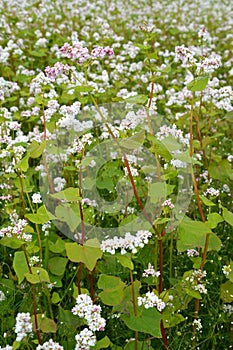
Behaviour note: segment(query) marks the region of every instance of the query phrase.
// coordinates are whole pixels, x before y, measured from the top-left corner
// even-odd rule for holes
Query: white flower
[[[162,204],[163,207],[167,206],[168,207],[171,209],[175,208],[174,207],[174,205],[171,201],[171,199],[166,199],[168,200],[165,200]]]
[[[151,275],[155,277],[158,277],[160,275],[160,271],[155,271],[153,266],[149,263],[148,264],[148,269],[145,269],[142,275],[142,277],[149,277],[149,275]]]
[[[5,300],[6,298],[6,297],[3,291],[0,290],[0,302]]]
[[[201,331],[202,328],[201,319],[195,319],[193,322],[193,324],[196,328],[197,331]]]
[[[138,297],[138,306],[142,306],[143,305],[146,309],[154,307],[158,308],[156,309],[161,312],[166,306],[166,304],[160,299],[159,299],[157,295],[152,292],[147,292],[145,296],[146,297]]]
[[[53,350],[51,349],[56,350],[64,350],[63,346],[60,346],[59,343],[55,342],[51,339],[50,340],[46,342],[42,345],[38,345],[36,348],[36,350]]]
[[[212,187],[210,188],[208,188],[204,194],[207,196],[207,195],[214,196],[218,196],[219,194],[219,190],[217,190]]]
[[[192,257],[200,255],[199,254],[199,252],[197,250],[193,249],[188,249],[187,252],[187,256]]]
[[[76,341],[77,343],[75,349],[76,350],[88,350],[96,344],[96,338],[92,331],[87,328],[84,328],[80,333],[75,336]]]
[[[224,265],[222,268],[223,273],[227,276],[229,275],[232,270],[231,271],[231,266],[229,265]]]
[[[42,201],[40,193],[34,193],[32,196],[32,202],[36,204],[38,203],[42,203]]]
[[[32,325],[30,315],[29,313],[18,313],[16,317],[15,332],[17,335],[16,340],[17,342],[21,342],[22,339],[27,336],[27,334],[32,332]]]

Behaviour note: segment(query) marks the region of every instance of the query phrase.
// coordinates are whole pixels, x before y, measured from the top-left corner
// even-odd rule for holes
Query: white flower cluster
[[[34,193],[32,196],[32,202],[35,204],[42,203],[42,201],[40,193]]]
[[[197,328],[195,329],[200,332],[202,331],[202,328],[201,319],[196,319],[193,321],[193,325]]]
[[[197,250],[193,249],[188,249],[187,252],[187,256],[192,257],[199,256],[199,252]]]
[[[144,270],[143,275],[142,273],[142,277],[149,277],[150,275],[154,277],[156,277],[160,276],[160,271],[155,271],[154,266],[151,265],[151,263],[148,263],[148,268]]]
[[[187,163],[182,161],[178,159],[172,159],[171,161],[171,165],[172,165],[177,168],[185,168],[187,167]]]
[[[138,297],[138,306],[142,306],[143,305],[146,309],[156,307],[158,311],[162,312],[166,305],[161,299],[159,299],[157,295],[152,292],[147,292],[145,296],[146,297]]]
[[[84,328],[80,333],[75,336],[76,341],[77,343],[75,349],[76,350],[89,350],[91,346],[92,347],[95,346],[96,342],[96,337],[93,333],[92,331],[87,328]]]
[[[13,347],[9,345],[4,346],[6,347],[1,347],[0,345],[0,350],[13,350]]]
[[[18,313],[16,317],[15,332],[17,335],[16,340],[17,342],[21,342],[22,339],[27,336],[27,334],[32,332],[32,325],[30,315],[29,313]]]
[[[190,276],[188,277],[186,277],[186,281],[190,282],[192,288],[196,291],[197,291],[202,294],[207,294],[207,290],[205,286],[201,281],[207,275],[206,271],[203,271],[199,269],[200,270],[194,270]]]
[[[23,240],[27,242],[31,242],[32,238],[32,235],[27,233],[23,232],[25,227],[29,224],[28,223],[25,219],[19,219],[19,217],[15,211],[11,216],[10,214],[10,218],[12,225],[7,226],[0,229],[0,237],[15,237],[19,239],[19,240]]]
[[[72,312],[73,314],[85,319],[87,321],[89,329],[94,332],[97,331],[103,331],[105,327],[106,322],[104,318],[101,317],[101,306],[93,304],[92,300],[88,295],[84,294],[80,294],[76,299],[76,305],[72,308]]]
[[[33,266],[40,262],[40,260],[39,256],[33,256],[29,258],[29,262],[30,266]]]
[[[223,310],[224,312],[230,314],[228,315],[232,315],[233,313],[233,305],[229,304],[224,304],[223,306]]]
[[[186,65],[189,67],[190,67],[196,64],[197,62],[196,58],[194,58],[194,53],[191,49],[186,47],[183,45],[181,46],[179,46],[175,47],[175,57],[180,60]]]
[[[165,125],[161,126],[159,130],[156,134],[156,137],[161,141],[170,135],[175,138],[179,142],[184,145],[189,145],[189,135],[186,135],[186,137],[184,137],[183,132],[182,130],[176,128],[178,127],[174,124],[173,123],[172,127]]]
[[[61,346],[56,342],[54,342],[51,338],[50,340],[46,342],[42,345],[38,345],[36,348],[36,350],[64,350],[63,346]]]
[[[77,139],[73,142],[72,146],[68,149],[68,152],[72,154],[79,153],[81,153],[87,143],[89,146],[92,142],[93,136],[91,133],[86,133],[88,134],[84,134],[81,139]]]
[[[210,188],[208,188],[204,194],[205,194],[206,197],[208,195],[213,196],[218,196],[219,194],[219,190],[217,190],[212,187]]]
[[[83,198],[81,201],[81,202],[84,206],[84,204],[94,207],[97,207],[98,205],[96,201],[94,200],[92,200],[88,198]]]
[[[198,37],[204,41],[209,41],[210,43],[211,39],[210,35],[205,26],[202,26],[199,31],[198,33]]]
[[[2,101],[7,97],[8,97],[16,91],[21,89],[20,88],[16,82],[13,82],[5,80],[3,77],[0,77],[0,100],[2,100]]]
[[[219,55],[215,54],[211,54],[211,55],[203,60],[199,63],[197,65],[197,73],[203,72],[208,74],[212,73],[222,65],[221,61],[221,57]]]
[[[122,255],[125,254],[127,249],[131,251],[132,253],[136,253],[138,247],[143,248],[145,244],[148,244],[149,240],[150,239],[152,235],[150,231],[144,230],[139,230],[136,234],[135,236],[128,232],[125,235],[125,237],[119,237],[115,236],[114,238],[105,240],[101,242],[101,246],[100,247],[103,252],[107,252],[113,255],[114,255],[117,249],[120,249]]]
[[[170,208],[171,209],[175,208],[174,207],[174,205],[171,201],[171,199],[166,199],[168,200],[165,200],[162,204],[163,207],[167,207],[166,206]]]
[[[233,94],[232,87],[230,86],[224,86],[219,89],[215,89],[209,88],[207,91],[207,98],[209,94],[209,96],[213,103],[216,107],[222,110],[225,110],[229,112],[233,110],[233,104],[232,106],[233,100]]]
[[[60,192],[65,187],[66,181],[64,178],[60,177],[55,177],[53,181],[55,186],[54,185],[54,189],[56,192]]]

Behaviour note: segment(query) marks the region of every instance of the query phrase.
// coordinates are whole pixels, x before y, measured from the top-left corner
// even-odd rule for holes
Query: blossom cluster
[[[0,229],[0,237],[14,237],[20,240],[25,240],[23,241],[30,242],[32,239],[32,235],[23,231],[28,224],[27,220],[23,219],[19,219],[19,215],[15,212],[10,215],[10,218],[12,225],[9,225]]]
[[[17,334],[16,341],[21,342],[22,339],[32,332],[32,324],[30,315],[27,311],[27,313],[18,313],[16,317],[15,332]]]
[[[102,58],[106,56],[113,57],[114,53],[113,49],[108,46],[104,48],[105,47],[102,47],[98,46],[91,51],[89,54],[89,50],[85,47],[83,47],[81,43],[74,43],[73,46],[72,46],[67,43],[66,42],[60,50],[64,57],[66,57],[81,64],[90,59],[98,58]]]
[[[73,314],[85,319],[86,320],[90,330],[94,332],[97,331],[103,331],[105,327],[106,322],[104,318],[101,317],[101,306],[93,304],[92,300],[88,295],[84,294],[80,294],[76,299],[76,305],[72,308],[72,312]]]
[[[46,342],[42,345],[38,345],[36,348],[36,350],[46,350],[50,349],[57,350],[62,350],[64,349],[63,346],[59,345],[59,343],[55,342],[51,339],[50,340]]]
[[[171,209],[175,208],[174,207],[174,205],[171,200],[172,199],[168,199],[166,200],[162,203],[163,208],[164,207],[167,207]]]
[[[69,65],[61,63],[62,62],[58,62],[52,67],[48,66],[45,68],[45,72],[48,78],[52,80],[53,81],[55,80],[57,76],[66,73],[64,74],[68,74],[70,70],[71,69]]]
[[[75,338],[77,343],[75,349],[76,350],[80,349],[83,350],[89,350],[90,346],[94,346],[96,342],[96,338],[94,332],[97,331],[104,331],[106,323],[105,319],[101,317],[101,306],[97,305],[94,305],[92,299],[86,294],[80,294],[76,299],[76,305],[72,309],[72,314],[80,316],[78,317],[83,318],[87,321],[88,328],[84,328],[79,334],[77,334]]]
[[[219,196],[219,192],[220,194],[219,190],[217,190],[212,187],[210,188],[209,188],[205,191],[204,195],[205,193],[205,196],[209,196],[207,195],[211,196],[215,196],[215,197]]]
[[[137,253],[137,248],[143,248],[145,244],[148,244],[149,240],[150,239],[152,235],[150,231],[144,230],[140,230],[135,234],[137,235],[132,235],[131,233],[127,232],[124,237],[119,237],[115,236],[115,237],[111,239],[107,239],[101,242],[101,246],[100,247],[103,252],[107,252],[113,255],[117,252],[115,251],[119,249],[121,250],[121,254],[125,254],[127,250],[127,249],[133,253]]]
[[[154,277],[156,277],[160,276],[160,271],[155,271],[153,264],[152,266],[151,263],[148,263],[148,268],[144,270],[143,275],[142,273],[142,277],[149,277],[150,275]]]
[[[202,294],[207,294],[207,290],[204,284],[203,282],[202,284],[202,279],[207,275],[206,271],[203,271],[199,269],[200,270],[196,270],[192,271],[191,275],[185,278],[186,281],[190,283],[191,287],[196,291]]]
[[[166,305],[154,292],[147,292],[145,296],[146,297],[138,297],[138,306],[142,306],[143,305],[146,309],[156,307],[158,311],[162,312]]]

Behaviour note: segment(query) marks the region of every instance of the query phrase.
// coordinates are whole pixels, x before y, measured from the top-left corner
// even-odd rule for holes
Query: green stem
[[[35,289],[35,285],[33,284],[31,285],[32,291],[33,306],[33,310],[35,325],[36,333],[39,345],[40,343],[41,345],[41,337],[39,328],[38,324],[37,315],[37,307],[36,302]],[[24,254],[29,271],[30,274],[33,274],[32,271],[28,258],[26,250],[26,246],[24,245],[22,246]]]
[[[137,316],[136,301],[135,294],[134,283],[132,270],[130,268],[130,276],[131,284],[132,298],[133,306],[134,316]],[[138,331],[135,331],[135,350],[138,350]],[[132,255],[131,257],[131,262],[132,260]]]

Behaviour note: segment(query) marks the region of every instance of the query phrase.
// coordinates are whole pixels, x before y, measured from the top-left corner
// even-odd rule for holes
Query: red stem
[[[90,292],[93,303],[95,299],[94,291],[93,282],[93,276],[91,271],[89,271],[89,276],[90,288]]]

